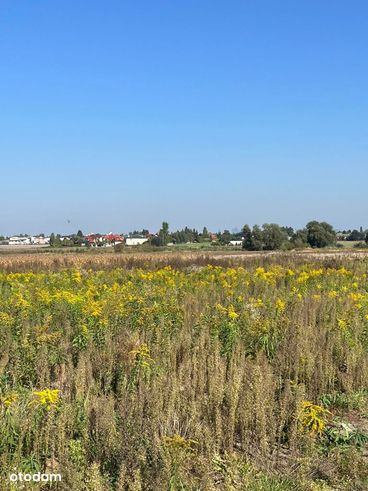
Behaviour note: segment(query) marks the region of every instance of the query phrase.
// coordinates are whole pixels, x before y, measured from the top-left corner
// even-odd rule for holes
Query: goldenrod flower
[[[44,407],[48,410],[50,410],[54,407],[57,406],[60,400],[60,396],[59,395],[60,391],[56,389],[52,390],[53,389],[46,389],[42,391],[34,391],[33,394],[34,398],[30,404],[33,405]]]
[[[12,392],[0,398],[1,403],[5,405],[4,406],[8,408],[9,407],[18,399],[18,394],[14,392]]]
[[[281,299],[277,299],[276,302],[276,310],[278,313],[282,313],[285,309],[286,303]]]

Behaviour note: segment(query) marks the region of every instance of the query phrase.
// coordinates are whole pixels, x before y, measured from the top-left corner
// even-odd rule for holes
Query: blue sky
[[[337,228],[368,226],[367,200],[368,156],[368,1],[311,0],[175,1],[70,0],[56,1],[2,0],[0,4],[0,183],[0,234],[51,232],[127,231],[144,227],[155,231],[165,219],[173,230],[186,225],[213,229],[240,227],[245,223],[275,222],[300,227],[312,218],[330,221]]]

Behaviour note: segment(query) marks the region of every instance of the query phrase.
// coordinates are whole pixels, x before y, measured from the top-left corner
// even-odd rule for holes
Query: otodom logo
[[[38,472],[33,474],[29,473],[15,472],[9,474],[9,480],[12,482],[61,482],[62,479],[61,474],[50,474]]]

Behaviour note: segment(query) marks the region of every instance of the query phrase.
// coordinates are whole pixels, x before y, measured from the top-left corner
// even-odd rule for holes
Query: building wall
[[[126,245],[129,246],[134,246],[141,245],[149,240],[146,238],[128,238],[130,237],[126,238]]]

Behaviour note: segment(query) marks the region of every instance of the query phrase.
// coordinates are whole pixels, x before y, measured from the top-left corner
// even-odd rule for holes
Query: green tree
[[[162,222],[162,226],[157,235],[152,238],[151,243],[152,245],[159,246],[166,246],[169,242],[170,237],[169,230],[169,224],[166,222]]]
[[[277,250],[282,248],[283,244],[288,243],[288,236],[286,231],[282,230],[280,226],[276,224],[264,224],[262,233],[263,237],[263,248],[266,250]]]
[[[308,244],[312,247],[320,248],[332,245],[336,242],[336,234],[332,226],[326,222],[311,221],[306,225],[307,235],[307,240]]]
[[[264,248],[263,237],[263,233],[261,229],[258,225],[254,225],[253,227],[252,234],[252,250],[258,251],[263,249]]]
[[[248,224],[245,224],[242,229],[242,233],[243,239],[242,248],[246,250],[252,250],[253,248],[252,232]]]
[[[308,246],[307,235],[307,230],[305,229],[300,229],[295,232],[292,236],[290,241],[293,247],[298,248],[303,248],[307,246]]]
[[[225,229],[219,236],[219,242],[224,245],[228,244],[233,237],[233,236],[230,231]]]
[[[203,230],[201,234],[198,234],[198,241],[201,242],[205,242],[209,241],[210,238],[207,227],[203,227]]]
[[[282,226],[281,229],[282,231],[286,232],[286,233],[288,237],[292,237],[294,233],[294,231],[293,227],[289,226]]]
[[[351,231],[351,232],[346,238],[347,241],[358,241],[365,240],[365,235],[363,231],[359,231],[355,229]]]

